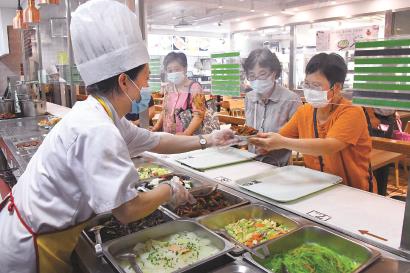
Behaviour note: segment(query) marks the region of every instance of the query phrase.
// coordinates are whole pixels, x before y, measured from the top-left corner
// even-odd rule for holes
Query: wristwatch
[[[202,150],[207,148],[207,141],[202,135],[198,135],[199,139],[199,144],[200,142],[201,148]]]

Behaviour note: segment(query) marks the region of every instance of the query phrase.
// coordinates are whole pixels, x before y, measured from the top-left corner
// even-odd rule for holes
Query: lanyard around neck
[[[114,120],[113,114],[111,110],[107,104],[101,97],[94,95],[94,97],[101,105],[104,109],[107,114],[111,119],[113,122]]]

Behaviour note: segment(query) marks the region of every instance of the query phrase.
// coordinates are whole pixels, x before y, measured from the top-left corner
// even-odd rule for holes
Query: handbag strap
[[[366,109],[364,108],[366,107],[362,107],[365,114],[366,119],[368,127],[369,132],[371,132],[372,128],[373,130],[371,123],[369,115]]]
[[[314,132],[315,138],[319,138],[318,130],[317,125],[317,108],[314,108],[313,117]],[[323,158],[322,156],[317,157],[319,158],[320,169],[322,173],[324,171],[324,167]]]
[[[191,95],[191,89],[194,84],[198,82],[192,81],[189,86],[188,89],[188,94],[187,98],[186,103],[187,106],[185,110],[192,110]]]
[[[398,130],[402,133],[403,132],[402,127],[402,123],[400,119],[396,118],[396,124],[398,128]]]
[[[373,192],[373,176],[371,162],[369,162],[368,171],[368,176],[369,192]],[[317,126],[317,108],[314,108],[313,116],[314,130],[315,138],[319,138]],[[321,172],[323,172],[324,168],[324,165],[322,156],[319,156],[319,160]],[[367,111],[363,108],[365,112],[366,118],[367,119],[369,128],[371,128],[370,123],[370,119],[369,119]],[[344,161],[342,156],[342,163],[344,167]]]

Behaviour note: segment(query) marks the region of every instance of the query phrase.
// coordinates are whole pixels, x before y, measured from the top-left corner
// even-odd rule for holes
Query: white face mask
[[[250,81],[250,85],[255,92],[261,95],[265,95],[266,94],[272,90],[275,84],[276,83],[269,78],[265,80],[258,80]]]
[[[307,102],[311,104],[314,108],[323,108],[327,106],[329,104],[330,100],[327,99],[327,97],[328,91],[320,91],[312,89],[305,88],[303,89],[304,93],[304,96]]]
[[[185,78],[185,74],[182,72],[173,72],[171,73],[167,73],[167,80],[172,83],[176,85],[178,85],[182,83]]]
[[[395,110],[393,109],[387,109],[375,108],[374,110],[376,114],[378,114],[382,116],[390,116],[394,114],[395,112]]]

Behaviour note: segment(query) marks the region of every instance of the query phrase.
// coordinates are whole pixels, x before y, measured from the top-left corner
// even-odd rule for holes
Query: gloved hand
[[[171,188],[171,197],[167,204],[173,208],[174,209],[187,203],[191,204],[195,204],[196,200],[188,191],[183,185],[178,177],[174,176],[171,180],[164,182],[164,184],[168,184]]]
[[[226,146],[235,144],[239,142],[237,138],[235,138],[235,135],[233,131],[229,129],[224,129],[220,130],[217,130],[213,132],[209,135],[210,143],[210,147]]]

